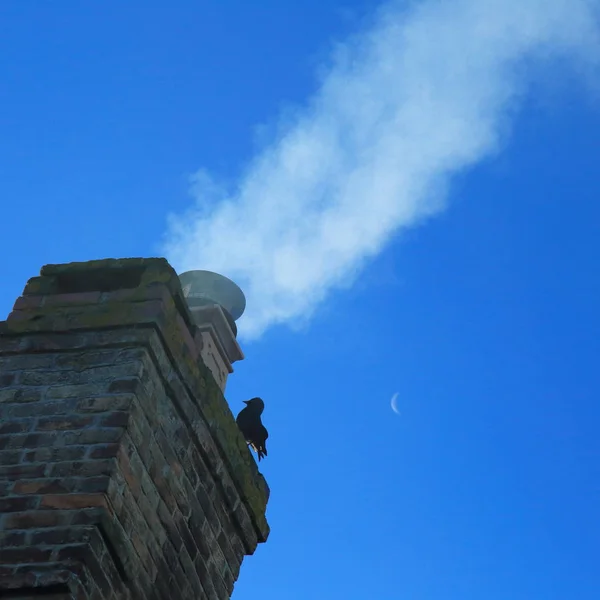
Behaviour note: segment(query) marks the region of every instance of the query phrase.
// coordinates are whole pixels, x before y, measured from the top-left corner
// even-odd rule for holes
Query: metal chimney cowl
[[[245,359],[237,340],[237,327],[235,321],[243,314],[246,304],[246,299],[241,289],[231,280],[217,273],[204,270],[191,270],[179,275],[183,293],[195,323],[201,332],[202,342],[201,355],[206,365],[211,371],[220,388],[224,392],[228,375],[233,372],[232,363]]]

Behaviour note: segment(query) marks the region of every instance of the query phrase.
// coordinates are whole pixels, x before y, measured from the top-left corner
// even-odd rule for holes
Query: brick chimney
[[[202,336],[192,319],[176,273],[164,259],[109,260],[43,266],[40,277],[31,278],[6,321],[0,323],[0,597],[93,600],[163,600],[229,599],[244,556],[253,553],[259,542],[265,542],[270,531],[264,515],[270,491],[242,437],[217,382],[201,358]]]

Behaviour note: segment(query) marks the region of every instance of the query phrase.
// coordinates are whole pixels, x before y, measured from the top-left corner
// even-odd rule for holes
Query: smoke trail
[[[498,150],[532,65],[555,58],[575,59],[578,67],[594,66],[600,52],[596,19],[597,0],[423,0],[406,9],[395,1],[384,6],[370,30],[338,47],[315,95],[282,130],[276,140],[251,160],[233,193],[223,189],[201,170],[196,177],[194,191],[197,202],[187,215],[171,217],[164,251],[180,271],[199,267],[218,271],[234,279],[246,291],[248,310],[239,325],[245,339],[258,337],[270,325],[306,319],[331,290],[352,281],[367,259],[379,252],[393,234],[443,209],[447,179]]]

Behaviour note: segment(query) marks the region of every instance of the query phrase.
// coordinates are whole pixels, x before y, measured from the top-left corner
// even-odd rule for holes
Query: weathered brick
[[[44,562],[50,558],[52,551],[49,549],[42,549],[34,547],[28,547],[26,548],[10,548],[0,549],[0,563],[11,564]]]
[[[104,598],[109,597],[112,591],[107,579],[94,554],[91,550],[88,544],[71,544],[73,545],[64,546],[56,549],[54,553],[55,560],[62,561],[83,561],[94,583],[100,590]]]
[[[149,476],[146,473],[142,478],[142,491],[150,507],[155,511],[160,501],[160,497],[157,490]]]
[[[23,462],[39,462],[72,461],[80,459],[84,457],[87,451],[87,446],[69,446],[65,447],[46,447],[35,450],[25,452],[23,458]]]
[[[0,376],[0,388],[12,386],[15,383],[16,379],[16,373],[1,373]]]
[[[14,419],[8,422],[0,424],[0,435],[7,434],[11,434],[20,433],[28,431],[32,428],[34,423],[34,419],[30,418],[26,419]]]
[[[35,566],[35,572],[37,576],[37,586],[44,587],[68,583],[72,593],[78,593],[81,575],[85,572],[79,566],[72,564],[66,569],[64,564],[53,562],[48,562],[44,564]],[[26,571],[28,568],[31,572],[31,566],[25,565],[18,568],[17,573],[21,570]]]
[[[67,570],[72,595],[80,600],[115,600],[124,596],[123,579],[127,580],[129,600],[222,599],[229,597],[243,556],[268,534],[264,513],[268,490],[207,367],[199,361],[199,334],[190,330],[191,320],[175,272],[163,261],[97,261],[89,274],[90,264],[50,266],[28,283],[26,294],[36,294],[40,301],[21,301],[22,314],[0,329],[0,501],[0,549],[31,547],[51,552],[33,582],[52,581],[52,573]],[[131,268],[140,270],[133,288],[123,291],[119,273]],[[13,582],[22,582],[28,573],[17,567],[9,572]]]
[[[7,465],[17,465],[21,463],[21,459],[23,452],[22,450],[2,450],[0,453],[0,466]]]
[[[103,495],[99,494],[48,494],[41,497],[40,507],[44,509],[48,508],[61,509],[78,509],[105,506],[106,501]]]
[[[139,378],[135,377],[131,377],[129,378],[125,378],[113,381],[109,386],[108,391],[110,393],[118,394],[119,393],[135,393],[138,388],[140,384]]]
[[[183,545],[183,540],[175,525],[174,519],[164,503],[160,502],[158,507],[157,514],[162,525],[165,529],[170,543],[176,552],[179,552]]]
[[[48,447],[52,445],[57,441],[58,437],[54,431],[50,433],[33,433],[6,435],[0,436],[0,448],[6,449],[15,448],[23,448]]]
[[[210,579],[213,584],[215,588],[217,593],[217,597],[222,598],[227,598],[228,594],[223,581],[218,570],[213,562],[209,562],[208,568],[210,575]]]
[[[114,394],[114,395],[91,398],[87,398],[80,400],[77,406],[77,410],[81,412],[96,412],[119,411],[124,411],[128,410],[134,397],[130,394]]]
[[[193,563],[184,545],[179,558],[185,573],[187,582],[191,588],[195,597],[202,596],[204,592]]]
[[[105,415],[100,415],[98,418],[97,425],[100,427],[125,427],[129,420],[129,413],[126,411],[114,411]]]
[[[114,443],[110,444],[102,444],[91,446],[89,448],[88,454],[88,458],[93,459],[111,458],[116,456],[119,450],[120,446],[118,443]]]
[[[26,531],[0,531],[0,548],[6,548],[14,546],[24,546],[26,543],[28,535]]]
[[[94,444],[111,443],[119,441],[123,434],[123,428],[111,428],[92,427],[83,430],[69,431],[65,432],[63,439],[65,444]]]
[[[13,493],[18,494],[38,494],[62,492],[67,492],[61,480],[57,479],[52,480],[46,479],[30,479],[32,480],[23,479],[14,483],[13,489]]]
[[[70,398],[83,398],[101,394],[104,386],[100,383],[93,383],[91,384],[57,385],[49,387],[45,394],[45,398],[51,399]]]
[[[164,578],[160,572],[159,575],[154,583],[158,590],[160,598],[168,598],[173,597],[173,594],[176,593],[169,581]],[[168,573],[165,569],[165,574]]]
[[[141,493],[141,488],[140,481],[136,477],[131,467],[129,458],[125,451],[120,451],[117,458],[119,469],[134,497],[138,497]]]
[[[120,350],[113,348],[99,348],[87,347],[84,349],[66,351],[57,355],[55,361],[55,368],[68,370],[81,371],[98,366],[115,364]],[[73,347],[90,346],[84,339],[85,333],[79,332],[76,338],[78,341],[67,346]],[[63,348],[66,350],[66,344],[62,344]]]
[[[60,545],[87,542],[94,531],[94,527],[82,527],[78,528],[64,527],[56,527],[58,528],[45,529],[38,531],[31,532],[31,543],[33,546],[42,545]]]
[[[108,489],[108,485],[110,480],[109,476],[99,476],[97,477],[67,477],[51,479],[25,479],[15,482],[12,489],[14,494],[63,494],[79,492],[86,493],[104,492]]]
[[[8,403],[0,404],[0,418],[7,419],[13,418],[36,417],[64,414],[73,410],[72,402],[65,400],[49,401],[23,404],[17,403]]]
[[[3,389],[0,389],[0,403],[5,402],[22,403],[39,402],[42,397],[42,391],[38,389],[18,388],[7,388]]]
[[[21,478],[30,478],[41,477],[44,475],[46,468],[45,464],[38,465],[36,464],[17,464],[15,465],[0,466],[0,479],[13,480],[17,480]]]
[[[9,577],[2,577],[0,574],[0,590],[10,598],[10,593],[25,588],[32,588],[37,582],[37,574],[34,572],[22,572],[19,567],[14,566],[11,571]],[[36,600],[35,597],[23,598],[24,597],[15,596],[21,600]],[[49,600],[58,600],[52,598]],[[3,568],[0,572],[4,572]]]
[[[67,526],[71,522],[73,514],[70,512],[47,510],[38,510],[40,509],[27,512],[9,514],[4,517],[3,528],[7,530],[14,529],[22,529]]]
[[[0,369],[4,372],[23,369],[37,369],[35,368],[46,369],[51,368],[54,366],[56,355],[52,354],[20,354],[0,356]],[[17,344],[20,344],[17,339]]]
[[[15,573],[15,568],[13,567],[9,567],[2,565],[0,565],[0,582],[4,581],[7,582],[7,580],[12,579],[12,577]],[[0,585],[0,589],[4,586]]]
[[[43,295],[31,295],[29,296],[22,296],[18,297],[13,306],[13,310],[25,310],[39,307],[43,305],[44,299],[47,297]]]
[[[72,415],[73,416],[55,417],[44,417],[39,419],[36,429],[41,431],[54,430],[78,430],[89,426],[93,421],[93,417],[86,416]]]
[[[48,465],[48,475],[51,477],[76,476],[89,477],[108,475],[114,470],[115,466],[113,459],[99,459],[97,460],[90,460],[70,462],[69,461]]]
[[[181,536],[184,545],[191,559],[194,559],[198,552],[198,547],[189,529],[186,521],[181,513],[178,510],[173,517],[178,531]]]
[[[0,514],[12,512],[28,511],[37,507],[39,503],[39,498],[32,496],[15,496],[9,497],[0,498]]]
[[[72,525],[82,525],[97,524],[101,522],[103,515],[106,511],[106,507],[90,507],[66,512],[72,512],[72,517],[71,521]]]
[[[73,380],[73,376],[72,372],[43,370],[36,370],[32,371],[24,371],[19,374],[19,382],[21,385],[32,386],[47,386],[67,383]]]
[[[58,294],[43,296],[45,299],[44,306],[61,306],[73,304],[96,304],[100,301],[101,293],[100,291],[90,291],[92,292],[68,293]]]
[[[183,569],[179,560],[179,550],[168,543],[164,548],[164,559],[173,578],[175,586],[181,590],[186,586],[186,578]]]

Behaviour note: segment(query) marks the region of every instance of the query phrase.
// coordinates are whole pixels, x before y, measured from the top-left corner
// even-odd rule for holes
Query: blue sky
[[[44,263],[169,253],[178,267],[216,268],[242,285],[249,301],[242,341],[246,357],[228,383],[227,398],[236,414],[245,398],[261,395],[267,404],[263,419],[270,431],[268,458],[260,465],[272,489],[268,515],[273,534],[243,566],[233,600],[310,598],[442,600],[593,600],[600,596],[600,443],[598,439],[600,334],[598,260],[600,253],[600,122],[595,25],[587,11],[600,3],[586,0],[464,0],[391,4],[378,16],[379,3],[363,0],[247,3],[233,0],[210,3],[141,1],[92,3],[7,0],[0,7],[0,194],[3,211],[0,312],[6,315],[26,282]],[[189,227],[182,233],[168,227],[182,215]],[[396,392],[400,416],[389,408]],[[193,173],[203,183],[190,190]]]

